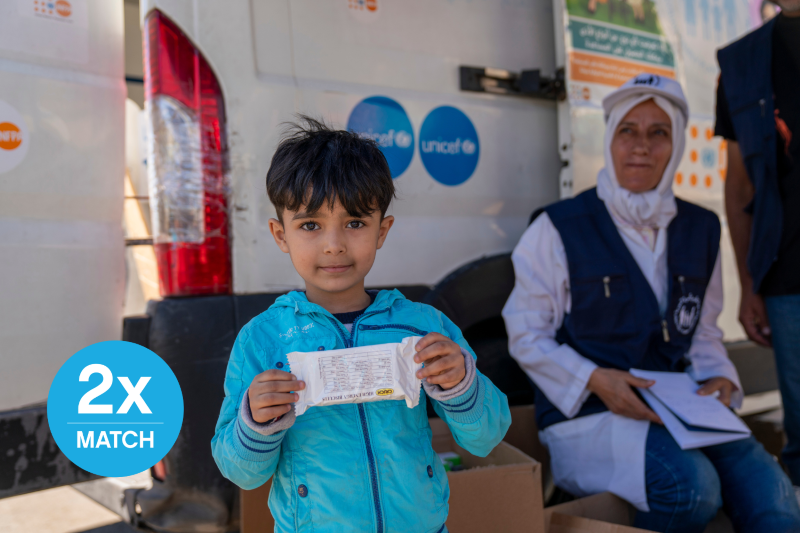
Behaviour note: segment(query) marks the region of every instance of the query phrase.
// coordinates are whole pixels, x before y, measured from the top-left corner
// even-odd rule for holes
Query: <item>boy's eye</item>
[[[315,222],[306,222],[301,225],[300,228],[307,231],[313,231],[317,229],[319,229],[319,225]]]
[[[365,226],[364,221],[354,220],[348,223],[346,227],[349,228],[353,229],[357,229]]]

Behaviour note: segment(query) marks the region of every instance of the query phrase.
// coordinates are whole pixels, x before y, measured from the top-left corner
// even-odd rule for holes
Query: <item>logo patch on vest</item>
[[[699,318],[701,303],[700,297],[690,294],[680,297],[674,313],[674,324],[678,332],[685,335],[690,333],[695,326]]]

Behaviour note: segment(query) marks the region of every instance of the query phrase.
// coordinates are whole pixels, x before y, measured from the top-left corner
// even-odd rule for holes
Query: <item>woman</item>
[[[633,79],[605,98],[605,168],[599,172],[597,188],[547,207],[524,234],[512,256],[517,282],[503,312],[509,334],[511,354],[536,385],[536,410],[541,440],[549,447],[556,484],[577,497],[610,490],[638,508],[635,527],[657,531],[702,532],[722,505],[738,531],[800,532],[800,512],[790,482],[773,459],[753,437],[703,449],[681,450],[659,419],[636,394],[631,387],[649,387],[653,383],[631,376],[629,369],[685,372],[702,385],[699,394],[717,394],[725,405],[741,406],[742,394],[737,372],[728,358],[716,322],[722,307],[723,293],[719,252],[720,224],[714,213],[673,197],[672,180],[684,150],[688,106],[678,82],[645,73]]]

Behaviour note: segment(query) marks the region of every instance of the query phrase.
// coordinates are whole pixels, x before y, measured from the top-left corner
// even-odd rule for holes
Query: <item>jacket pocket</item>
[[[360,324],[357,329],[361,332],[370,332],[373,334],[384,334],[395,335],[400,334],[405,337],[412,336],[424,336],[428,334],[428,331],[414,326],[398,323],[392,323],[388,324],[372,325],[364,324]]]
[[[626,274],[611,274],[571,280],[571,309],[569,317],[573,331],[581,337],[607,339],[611,335],[635,333],[637,322],[633,296],[629,278]]]
[[[295,530],[298,532],[313,532],[314,528],[312,518],[312,509],[314,497],[312,493],[312,487],[308,486],[305,461],[300,453],[293,453],[289,454],[291,463],[291,474],[293,495]]]
[[[427,326],[421,327],[414,325],[402,323],[387,323],[383,324],[359,324],[354,336],[357,346],[366,346],[393,343],[400,343],[406,338],[415,336],[422,337],[426,336],[429,332]]]
[[[436,452],[432,448],[429,434],[425,431],[420,438],[420,444],[424,465],[421,465],[424,470],[423,478],[428,489],[428,501],[432,502],[434,512],[438,513],[442,512],[448,502],[449,496],[449,487],[447,483],[447,475]]]

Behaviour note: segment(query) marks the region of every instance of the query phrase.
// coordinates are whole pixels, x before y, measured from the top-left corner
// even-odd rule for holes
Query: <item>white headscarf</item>
[[[643,91],[626,97],[615,104],[608,115],[604,143],[604,157],[605,167],[600,170],[597,179],[597,194],[614,217],[635,228],[649,228],[655,230],[667,227],[676,214],[677,209],[672,187],[673,178],[684,153],[686,120],[680,108],[665,97]],[[670,117],[672,128],[672,154],[660,181],[655,189],[640,193],[632,192],[620,186],[616,176],[611,151],[611,146],[617,127],[622,120],[634,107],[651,99]]]

